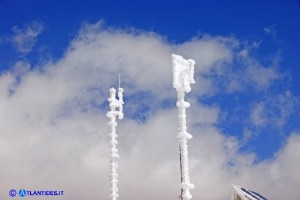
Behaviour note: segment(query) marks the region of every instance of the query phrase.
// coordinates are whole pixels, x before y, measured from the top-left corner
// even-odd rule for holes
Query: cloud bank
[[[30,22],[32,23],[27,24],[23,27],[14,26],[12,30],[13,32],[13,36],[11,40],[11,41],[15,48],[17,52],[21,53],[25,55],[29,53],[33,48],[37,40],[37,37],[41,34],[44,29],[42,23],[36,21]]]
[[[247,92],[249,88],[257,91],[268,90],[274,82],[283,77],[274,66],[264,66],[250,54],[252,50],[237,38],[203,35],[181,44],[172,44],[163,37],[154,33],[141,31],[106,28],[100,22],[95,24],[84,24],[60,60],[48,62],[40,66],[32,66],[26,61],[18,61],[10,71],[2,72],[0,79],[0,149],[1,167],[0,178],[1,195],[8,198],[8,191],[13,188],[22,188],[30,190],[48,189],[65,191],[64,199],[70,200],[93,199],[107,199],[109,194],[109,163],[108,128],[106,119],[108,90],[111,86],[117,86],[118,74],[121,73],[125,102],[125,119],[118,124],[117,131],[119,135],[119,151],[121,158],[119,163],[120,199],[176,199],[179,195],[179,154],[178,143],[176,139],[177,129],[176,93],[171,84],[171,53],[177,53],[196,60],[196,82],[187,98],[192,104],[188,112],[188,130],[194,137],[189,143],[190,172],[191,180],[196,188],[192,191],[193,199],[221,200],[230,198],[232,184],[238,184],[263,194],[270,199],[284,199],[287,195],[291,199],[300,198],[300,192],[296,187],[300,185],[300,176],[298,170],[300,166],[300,132],[294,132],[287,138],[286,143],[271,159],[255,162],[255,152],[240,152],[241,143],[238,138],[225,134],[219,126],[223,119],[223,109],[218,104],[208,105],[201,103],[201,99],[223,93]],[[248,118],[254,125],[259,126],[268,122],[265,103],[254,102]],[[281,112],[284,119],[295,105],[285,103],[284,95],[279,97],[287,107],[287,112]]]

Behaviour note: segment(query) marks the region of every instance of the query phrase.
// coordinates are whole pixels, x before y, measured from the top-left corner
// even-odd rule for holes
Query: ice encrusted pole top
[[[172,63],[173,79],[173,87],[178,91],[180,90],[188,93],[189,92],[191,91],[191,87],[190,84],[194,84],[195,83],[194,76],[194,69],[195,61],[192,59],[185,60],[182,56],[174,54],[171,55],[172,59]]]

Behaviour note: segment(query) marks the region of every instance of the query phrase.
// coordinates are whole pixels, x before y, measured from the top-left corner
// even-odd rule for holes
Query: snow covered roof
[[[232,186],[233,188],[233,196],[232,200],[266,200],[268,199],[264,197],[258,193],[241,187],[239,186],[234,185]]]

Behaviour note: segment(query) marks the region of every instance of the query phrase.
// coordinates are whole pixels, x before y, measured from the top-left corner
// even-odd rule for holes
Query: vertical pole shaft
[[[111,146],[111,150],[110,171],[110,180],[111,200],[116,200],[118,197],[118,185],[117,187],[118,181],[118,175],[117,170],[118,166],[116,160],[119,156],[117,148],[117,143],[116,125],[117,127],[116,117],[117,116],[113,115],[109,123],[111,130],[110,134],[109,134],[111,139],[110,142]]]
[[[116,99],[116,91],[114,88],[109,89],[110,93],[110,98],[108,99],[109,103],[110,111],[108,111],[106,116],[109,118],[110,134],[109,132],[111,149],[110,154],[110,198],[111,200],[115,200],[119,197],[118,190],[118,176],[117,169],[118,167],[117,160],[120,156],[119,157],[117,146],[118,142],[117,140],[118,134],[117,136],[116,129],[117,125],[116,118],[123,119],[123,89],[121,88],[118,89],[118,98],[120,99]]]
[[[177,94],[178,100],[176,104],[178,108],[179,129],[179,132],[177,136],[180,146],[180,160],[182,177],[181,182],[181,190],[182,188],[181,195],[183,200],[188,200],[192,199],[192,195],[190,193],[190,189],[194,189],[194,185],[190,183],[189,171],[188,162],[188,157],[187,140],[192,138],[192,136],[187,132],[186,119],[186,108],[190,107],[190,105],[188,102],[184,101],[184,98],[185,94],[183,90],[177,90]]]
[[[192,196],[190,193],[190,189],[194,189],[194,185],[190,182],[188,162],[188,157],[187,140],[193,137],[187,132],[186,119],[186,108],[190,107],[190,104],[184,100],[185,92],[190,92],[191,90],[190,84],[195,84],[194,75],[194,69],[195,61],[191,59],[186,60],[181,55],[171,54],[172,62],[173,82],[173,86],[177,92],[177,100],[176,105],[178,108],[179,132],[177,136],[179,141],[180,153],[180,162],[181,184],[181,194],[180,196],[181,200],[191,200]]]
[[[183,180],[182,165],[181,161],[182,163],[181,154],[181,148],[179,144],[180,159],[180,175],[181,177],[180,176],[181,179],[180,181],[182,184]],[[181,190],[180,197],[179,195],[180,200],[183,200],[183,190],[181,186]]]

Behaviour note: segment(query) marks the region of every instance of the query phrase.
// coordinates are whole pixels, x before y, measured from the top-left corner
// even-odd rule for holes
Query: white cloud
[[[291,115],[295,113],[295,109],[299,104],[299,98],[295,96],[289,91],[285,91],[285,92],[276,96],[269,97],[260,102],[254,104],[250,112],[251,120],[251,122],[256,126],[260,126],[271,125],[281,128],[285,125]]]
[[[254,153],[243,154],[239,152],[240,143],[234,138],[225,136],[217,126],[221,108],[217,106],[206,106],[199,104],[193,96],[216,92],[208,72],[222,74],[237,52],[234,50],[239,42],[233,38],[208,37],[200,38],[175,46],[170,44],[159,36],[152,33],[119,30],[103,28],[101,23],[95,25],[86,25],[72,42],[64,57],[55,63],[50,62],[33,70],[29,70],[29,64],[23,62],[17,63],[14,71],[3,73],[0,77],[0,149],[1,169],[0,196],[7,196],[7,192],[13,188],[22,188],[34,190],[43,189],[65,190],[64,199],[104,199],[108,197],[109,180],[108,175],[109,171],[108,126],[102,106],[107,100],[109,87],[117,84],[117,75],[121,72],[125,93],[125,109],[130,108],[130,112],[136,113],[140,105],[151,107],[150,114],[146,123],[139,123],[127,117],[118,125],[120,161],[119,165],[120,193],[122,199],[175,199],[179,194],[179,171],[178,144],[176,139],[177,125],[177,112],[175,108],[163,109],[160,104],[167,99],[175,103],[176,94],[171,85],[171,52],[176,51],[196,60],[200,67],[196,68],[199,78],[203,79],[202,83],[207,83],[205,90],[200,89],[205,85],[194,85],[191,93],[186,98],[193,104],[188,113],[189,132],[195,137],[189,142],[191,174],[191,181],[195,183],[196,189],[192,191],[195,199],[219,200],[229,198],[232,183],[241,184],[274,199],[283,199],[282,195],[288,193],[292,200],[300,196],[299,190],[292,190],[299,182],[298,170],[300,159],[296,154],[300,145],[299,134],[294,134],[288,141],[286,146],[280,150],[274,159],[262,163],[254,164]],[[139,100],[142,91],[152,95]],[[9,94],[11,86],[15,91]]]
[[[276,33],[276,31],[274,27],[275,26],[268,26],[263,29],[265,34],[269,35],[273,35],[273,37]]]
[[[263,103],[257,103],[259,104],[255,104],[254,107],[251,111],[251,119],[254,125],[256,125],[256,126],[265,124],[267,120],[267,118],[268,117],[264,116],[263,115],[265,111],[265,108]]]
[[[212,37],[208,35],[204,35],[204,36],[200,38],[196,38],[190,41],[183,44],[179,45],[178,50],[180,53],[186,57],[191,57],[196,61],[197,65],[199,71],[203,73],[207,73],[211,71],[211,70],[217,72],[222,70],[218,68],[224,67],[223,63],[230,62],[233,56],[233,50],[239,46],[239,42],[235,38],[219,37]]]
[[[272,83],[280,78],[280,76],[279,74],[274,67],[264,67],[259,65],[261,64],[257,63],[253,63],[253,61],[248,67],[246,70],[246,75],[250,82],[254,83],[259,89],[265,89],[269,87]]]
[[[200,104],[194,99],[192,99],[188,101],[190,102],[190,103],[193,108],[187,111],[187,113],[193,120],[193,124],[195,124],[203,126],[210,126],[218,124],[220,115],[220,108],[217,106],[216,105],[212,106],[208,106],[201,104]]]
[[[254,135],[254,132],[247,128],[244,128],[243,133],[242,145],[247,143],[250,138]]]
[[[277,69],[279,62],[272,62],[276,59],[278,61],[280,60],[275,57],[269,65],[270,66],[265,66],[258,60],[252,56],[251,49],[244,49],[238,53],[238,62],[237,64],[241,66],[236,71],[232,71],[229,77],[230,78],[229,83],[229,91],[232,92],[239,91],[243,91],[250,87],[254,88],[255,90],[262,91],[267,90],[271,86],[275,84],[275,82],[281,80],[285,75]],[[246,51],[247,53],[243,52]]]
[[[12,42],[14,46],[17,51],[23,54],[28,54],[33,48],[37,40],[37,37],[41,34],[44,29],[43,25],[40,23],[36,21],[35,21],[28,24],[21,28],[16,26],[14,26],[12,30],[13,32]]]
[[[273,57],[270,62],[264,64],[254,56],[260,45],[260,41],[255,41],[251,42],[247,41],[239,41],[238,39],[231,37],[214,37],[207,35],[203,35],[203,36],[176,46],[175,51],[179,51],[183,55],[188,58],[192,58],[196,61],[198,69],[197,70],[198,77],[196,78],[199,83],[194,88],[198,96],[212,96],[221,93],[229,93],[245,91],[251,88],[253,88],[258,91],[262,91],[266,90],[280,80],[285,76],[279,69],[278,67],[281,61],[281,57],[279,54]]]

